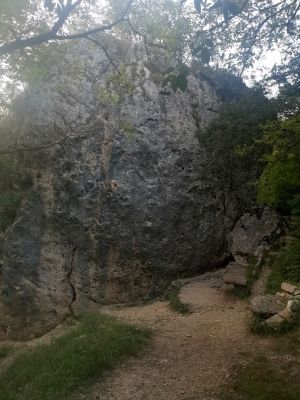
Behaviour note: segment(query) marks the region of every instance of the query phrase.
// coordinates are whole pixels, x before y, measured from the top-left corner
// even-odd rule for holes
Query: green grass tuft
[[[239,365],[236,369],[233,379],[232,390],[222,397],[225,400],[232,400],[236,399],[249,400],[300,400],[300,382],[296,380],[291,374],[288,366],[279,365],[262,355],[260,355],[245,365]]]
[[[2,359],[8,356],[13,351],[11,347],[7,346],[1,346],[0,349],[0,359]]]
[[[178,284],[170,290],[170,292],[168,296],[169,301],[169,305],[172,310],[177,312],[181,314],[187,314],[191,312],[190,307],[189,305],[182,302],[180,298],[180,292],[182,285]]]
[[[43,345],[34,350],[21,355],[0,375],[0,400],[66,400],[73,397],[78,390],[86,388],[102,376],[105,371],[111,369],[122,360],[130,356],[136,356],[150,340],[150,332],[120,322],[110,317],[98,314],[92,314],[83,318],[80,323],[69,332],[57,339],[49,345]]]
[[[228,291],[226,291],[227,294],[241,300],[244,300],[248,298],[251,294],[251,290],[247,287],[235,285],[236,286],[232,289]]]

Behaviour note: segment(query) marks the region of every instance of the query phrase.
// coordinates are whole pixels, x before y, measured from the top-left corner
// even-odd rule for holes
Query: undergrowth
[[[177,312],[181,314],[186,314],[190,313],[190,307],[189,305],[182,302],[180,298],[180,292],[182,285],[180,284],[176,284],[170,291],[168,295],[169,303],[169,305],[172,310]]]
[[[284,335],[293,331],[299,326],[300,326],[300,314],[298,313],[297,313],[293,322],[283,321],[276,329],[271,327],[264,323],[265,319],[261,318],[258,316],[253,316],[249,321],[249,328],[251,332],[257,335],[264,336],[277,336]]]
[[[234,372],[232,382],[232,389],[222,397],[226,400],[240,399],[244,400],[298,400],[300,397],[300,381],[296,379],[292,375],[288,364],[277,363],[269,359],[264,355],[258,355],[252,360],[237,366]]]
[[[149,331],[137,328],[120,322],[110,317],[97,314],[92,314],[83,318],[80,323],[69,332],[55,340],[49,345],[43,345],[34,350],[29,351],[19,356],[0,376],[0,400],[66,400],[70,398],[81,389],[88,388],[93,382],[101,377],[105,371],[111,369],[118,363],[128,357],[137,355],[149,341],[150,337]]]
[[[293,240],[287,244],[287,246],[283,248],[277,257],[273,261],[271,265],[271,273],[268,280],[266,290],[267,293],[271,293],[273,294],[280,290],[281,282],[286,281],[298,285],[300,284],[300,227],[298,226],[296,230],[290,233]]]
[[[0,349],[0,360],[6,357],[10,354],[11,354],[12,350],[12,348],[8,346],[1,346]]]

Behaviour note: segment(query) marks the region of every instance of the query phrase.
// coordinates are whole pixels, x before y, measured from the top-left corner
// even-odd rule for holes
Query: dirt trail
[[[210,280],[200,280],[189,283],[182,289],[181,296],[182,301],[191,305],[192,313],[184,316],[178,315],[169,309],[167,302],[156,302],[150,305],[120,309],[106,308],[105,312],[118,317],[127,322],[142,326],[150,327],[154,332],[153,344],[147,352],[139,358],[130,360],[108,376],[105,383],[95,385],[88,400],[217,400],[230,374],[233,365],[242,360],[246,353],[252,353],[267,344],[267,339],[254,337],[247,332],[246,321],[246,315],[247,307],[246,303],[227,296],[222,290],[212,287],[214,282]]]

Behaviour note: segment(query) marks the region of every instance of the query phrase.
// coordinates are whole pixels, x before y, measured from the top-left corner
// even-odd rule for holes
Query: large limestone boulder
[[[19,160],[33,181],[32,188],[27,193],[14,223],[5,233],[1,279],[0,322],[11,337],[26,337],[43,334],[72,313],[76,314],[95,304],[133,302],[148,299],[162,292],[174,278],[187,273],[191,274],[221,263],[228,255],[227,237],[241,211],[238,201],[231,193],[224,192],[209,167],[208,156],[198,142],[197,135],[218,113],[220,100],[212,86],[197,73],[187,75],[187,90],[183,92],[161,87],[145,65],[131,55],[120,68],[121,82],[112,66],[96,49],[90,50],[86,44],[81,50],[66,56],[68,62],[66,67],[55,66],[51,79],[30,93],[30,102],[19,101],[19,110],[13,121],[11,135],[19,146],[31,146],[36,144],[59,143],[37,152],[27,153]],[[235,210],[228,217],[227,209]]]

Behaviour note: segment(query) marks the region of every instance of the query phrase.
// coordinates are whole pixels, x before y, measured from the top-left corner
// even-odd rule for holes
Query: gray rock
[[[290,284],[286,282],[283,282],[281,285],[281,290],[290,294],[294,294],[297,289],[297,286]]]
[[[224,273],[223,278],[225,284],[232,284],[242,286],[247,286],[247,266],[238,264],[236,263],[231,263],[226,269]]]
[[[262,251],[269,248],[277,243],[283,232],[284,224],[283,220],[277,212],[268,207],[256,207],[246,212],[236,224],[233,230],[230,234],[231,246],[231,252],[236,262],[243,264],[247,264],[250,256],[259,256]]]
[[[299,306],[299,301],[296,299],[292,299],[294,300],[289,300],[287,304],[287,309],[292,312],[296,312],[299,311],[300,307]]]
[[[279,313],[279,316],[288,322],[292,322],[294,318],[294,314],[292,310],[289,308],[287,307]]]
[[[125,75],[131,84],[115,87],[118,78],[113,68],[95,47],[90,49],[85,41],[83,47],[66,54],[68,66],[56,64],[50,81],[30,92],[30,101],[18,99],[19,111],[12,122],[11,138],[22,148],[61,141],[60,145],[52,146],[46,151],[26,153],[20,163],[32,178],[34,198],[30,195],[25,199],[14,223],[5,234],[1,284],[0,321],[11,337],[25,338],[45,332],[73,313],[77,314],[97,304],[134,302],[150,299],[164,291],[172,280],[184,275],[199,273],[215,265],[222,265],[228,254],[227,236],[244,209],[237,194],[224,190],[210,168],[209,156],[199,142],[197,135],[218,114],[220,100],[211,84],[196,73],[187,77],[188,85],[185,93],[162,88],[153,80],[140,55],[129,49],[125,60],[121,60],[119,53],[113,54],[125,68]],[[86,74],[66,73],[74,62]],[[115,73],[115,81],[110,81]],[[110,51],[115,52],[112,44]]]
[[[267,317],[270,316],[277,314],[284,309],[287,305],[287,301],[285,301],[277,296],[273,295],[260,295],[252,298],[250,302],[250,308],[253,313],[263,316]]]
[[[275,315],[267,319],[265,322],[268,326],[274,329],[277,329],[285,320],[278,314]]]

